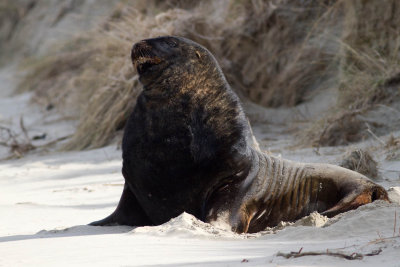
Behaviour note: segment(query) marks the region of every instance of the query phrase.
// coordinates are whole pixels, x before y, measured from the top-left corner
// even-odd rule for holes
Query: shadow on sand
[[[19,241],[32,239],[47,238],[58,238],[76,236],[100,235],[111,234],[125,234],[136,228],[135,227],[125,226],[98,226],[78,225],[80,226],[75,226],[59,230],[42,230],[35,234],[29,235],[16,235],[0,237],[0,243],[5,242]]]

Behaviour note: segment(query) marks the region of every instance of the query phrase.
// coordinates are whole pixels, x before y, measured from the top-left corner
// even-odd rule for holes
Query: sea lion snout
[[[168,36],[166,37],[162,37],[147,39],[142,40],[134,44],[132,48],[131,55],[132,63],[143,57],[155,58],[165,58],[171,56],[171,54],[174,54],[174,50],[179,46],[179,40],[173,37]]]
[[[150,54],[152,47],[145,41],[147,40],[141,40],[133,45],[131,52],[131,57],[132,61],[136,61],[139,58]]]
[[[156,56],[153,51],[153,47],[145,40],[143,40],[133,45],[131,53],[131,56],[132,62],[134,66],[139,74],[140,75],[144,74],[150,70],[152,66],[159,64],[162,61],[160,57]]]

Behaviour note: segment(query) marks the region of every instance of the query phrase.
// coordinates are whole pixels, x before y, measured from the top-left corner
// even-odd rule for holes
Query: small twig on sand
[[[378,104],[377,106],[383,107],[396,113],[400,115],[400,111],[399,111],[396,109],[392,107],[386,106],[388,105]]]
[[[395,209],[394,221],[393,236],[394,238],[396,234],[397,217],[397,212]],[[399,228],[399,232],[400,234],[400,230]]]
[[[384,141],[379,138],[375,133],[373,133],[368,123],[365,123],[366,127],[367,127],[367,131],[372,137],[378,141],[384,146],[386,145]]]
[[[23,156],[23,154],[24,154],[36,148],[36,147],[32,145],[30,141],[25,127],[23,121],[22,117],[21,116],[20,122],[20,126],[24,136],[22,141],[15,132],[8,128],[3,126],[0,126],[0,133],[1,131],[0,139],[4,139],[0,142],[0,145],[7,147],[9,147],[12,154],[11,158],[15,158],[15,157],[19,158]],[[6,133],[6,137],[2,135],[4,131]]]
[[[399,238],[400,236],[396,236],[394,237],[390,237],[380,238],[373,240],[369,242],[365,245],[363,247],[373,244],[383,243],[386,242],[390,242],[388,241],[393,240]]]
[[[46,148],[51,146],[72,136],[70,135],[61,137],[49,142],[42,145],[33,145],[29,137],[28,132],[24,124],[23,118],[21,116],[20,121],[20,126],[22,133],[22,137],[9,128],[0,125],[0,146],[9,147],[11,155],[5,158],[0,159],[1,160],[7,160],[16,158],[20,158],[30,151],[40,148]]]
[[[71,137],[72,137],[72,135],[68,135],[66,136],[60,137],[54,140],[49,142],[42,145],[35,146],[38,148],[43,148],[51,146],[59,142],[67,139]]]
[[[21,115],[20,120],[20,127],[24,135],[26,141],[27,140],[29,142],[30,142],[30,138],[29,138],[27,130],[24,124],[23,118]]]
[[[338,257],[343,258],[349,260],[360,260],[364,258],[364,256],[372,256],[379,255],[382,251],[382,249],[375,250],[370,253],[364,254],[360,253],[356,253],[348,254],[340,252],[331,252],[327,250],[328,251],[322,252],[312,252],[314,251],[306,252],[301,252],[301,248],[299,252],[295,252],[285,253],[279,252],[278,251],[277,256],[281,256],[287,259],[292,258],[296,258],[306,256],[322,256],[320,255]]]
[[[383,240],[383,239],[379,231],[376,231],[379,238],[378,240]]]

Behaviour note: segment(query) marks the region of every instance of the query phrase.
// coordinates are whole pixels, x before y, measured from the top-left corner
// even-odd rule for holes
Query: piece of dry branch
[[[23,121],[22,117],[21,116],[20,122],[20,126],[24,136],[22,139],[15,132],[8,128],[3,126],[0,126],[0,131],[1,133],[0,138],[1,140],[0,145],[7,147],[11,148],[10,149],[11,156],[7,158],[20,158],[25,154],[30,151],[36,148],[34,145],[32,145],[29,138],[25,127]]]
[[[359,253],[355,253],[349,254],[342,252],[330,252],[329,250],[322,252],[313,251],[307,252],[301,252],[301,249],[299,252],[295,252],[285,253],[279,252],[278,251],[277,256],[281,256],[287,259],[292,258],[296,258],[306,256],[321,256],[321,255],[337,257],[343,258],[349,260],[360,260],[364,258],[364,256],[372,256],[379,255],[382,251],[382,249],[378,249],[366,254]]]
[[[20,121],[20,126],[22,133],[22,137],[18,134],[9,128],[4,126],[0,126],[0,145],[6,147],[10,148],[10,156],[2,159],[8,160],[9,159],[21,158],[30,151],[40,148],[46,148],[51,146],[59,142],[67,139],[71,137],[71,135],[61,137],[49,142],[42,145],[37,146],[32,144],[31,140],[29,137],[28,132],[24,124],[23,118],[21,116]]]

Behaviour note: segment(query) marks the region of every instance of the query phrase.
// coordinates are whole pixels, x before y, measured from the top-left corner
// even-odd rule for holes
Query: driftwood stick
[[[370,256],[379,255],[382,251],[383,250],[379,249],[366,254],[358,253],[347,254],[342,252],[331,252],[327,250],[328,251],[320,252],[315,251],[305,252],[301,252],[301,249],[299,252],[295,252],[285,253],[279,252],[278,251],[277,256],[281,256],[287,259],[292,258],[296,258],[306,256],[321,256],[321,255],[337,257],[343,258],[349,260],[360,260],[364,258],[364,256]]]

